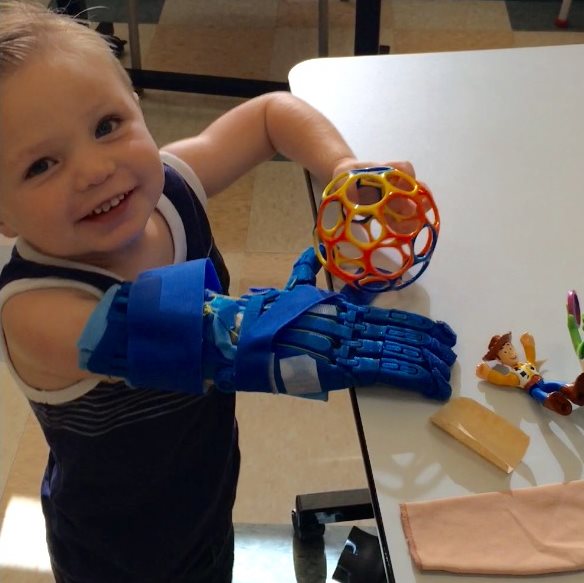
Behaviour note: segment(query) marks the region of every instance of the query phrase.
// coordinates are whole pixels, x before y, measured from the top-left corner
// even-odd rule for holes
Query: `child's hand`
[[[335,167],[333,178],[339,177],[345,173],[354,170],[366,168],[375,168],[391,166],[412,177],[415,178],[415,171],[411,163],[406,161],[400,162],[386,162],[382,163],[370,161],[360,161],[353,158],[345,158]],[[357,189],[353,184],[347,191],[348,198],[354,203],[364,205],[377,203],[380,199],[380,194],[379,189],[374,187],[362,186]],[[400,177],[395,181],[394,185],[399,188],[408,192],[412,190],[412,184],[408,181]],[[401,212],[398,208],[395,212]]]
[[[407,234],[420,227],[420,222],[415,204],[407,197],[397,196],[389,201],[385,218],[390,228],[396,233]],[[336,167],[334,177],[341,176],[343,173],[362,168],[372,168],[390,166],[415,179],[415,171],[413,165],[408,161],[378,163],[370,161],[365,162],[350,158],[344,160]],[[379,201],[381,197],[380,189],[374,186],[360,185],[357,189],[356,184],[352,184],[347,191],[347,195],[350,201],[359,205],[366,205],[373,204]],[[399,175],[390,180],[394,186],[407,193],[412,192],[415,187],[413,182]],[[423,204],[424,212],[431,208],[429,199],[424,199]],[[424,184],[420,183],[425,189],[429,190]]]
[[[386,166],[390,166],[398,169],[414,178],[415,178],[415,171],[413,165],[408,161],[377,162],[373,161],[362,161],[352,158],[344,158],[335,168],[333,174],[333,178],[351,170],[364,168]]]

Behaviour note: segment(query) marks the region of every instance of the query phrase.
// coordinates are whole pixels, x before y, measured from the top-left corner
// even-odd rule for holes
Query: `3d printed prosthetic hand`
[[[222,391],[248,391],[282,393],[320,399],[332,390],[382,383],[418,392],[429,398],[445,400],[450,396],[450,368],[456,358],[452,349],[457,337],[447,324],[405,312],[352,304],[341,294],[323,291],[311,285],[300,285],[284,290],[268,289],[238,298],[223,296],[212,264],[205,259],[144,272],[134,283],[125,283],[110,289],[92,315],[79,342],[81,367],[96,373],[123,378],[136,387],[203,394],[210,384]]]

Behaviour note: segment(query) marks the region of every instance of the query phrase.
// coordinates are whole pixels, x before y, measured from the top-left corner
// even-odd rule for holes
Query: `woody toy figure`
[[[584,373],[580,374],[573,383],[569,384],[544,380],[536,367],[536,358],[535,343],[531,334],[524,333],[520,338],[526,358],[525,362],[520,362],[517,352],[511,341],[511,332],[505,334],[493,336],[489,342],[488,351],[483,357],[483,361],[476,368],[476,373],[479,378],[498,385],[524,389],[529,395],[546,408],[563,415],[568,415],[573,411],[571,402],[580,406],[584,405]],[[496,360],[508,368],[508,372],[501,372],[492,368],[488,362]]]

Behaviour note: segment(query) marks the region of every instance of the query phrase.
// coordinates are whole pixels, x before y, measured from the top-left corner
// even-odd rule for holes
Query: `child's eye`
[[[25,174],[25,178],[29,179],[44,173],[50,169],[56,162],[48,158],[43,158],[34,162],[27,170]]]
[[[120,125],[121,121],[118,117],[110,116],[101,120],[98,124],[95,131],[95,135],[98,139],[107,135],[113,132]]]

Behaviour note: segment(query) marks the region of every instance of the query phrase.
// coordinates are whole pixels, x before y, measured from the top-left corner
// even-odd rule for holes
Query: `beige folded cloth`
[[[499,492],[488,493],[423,502],[400,504],[402,523],[412,558],[419,569],[475,574],[528,575],[584,570],[584,480],[565,483]]]

